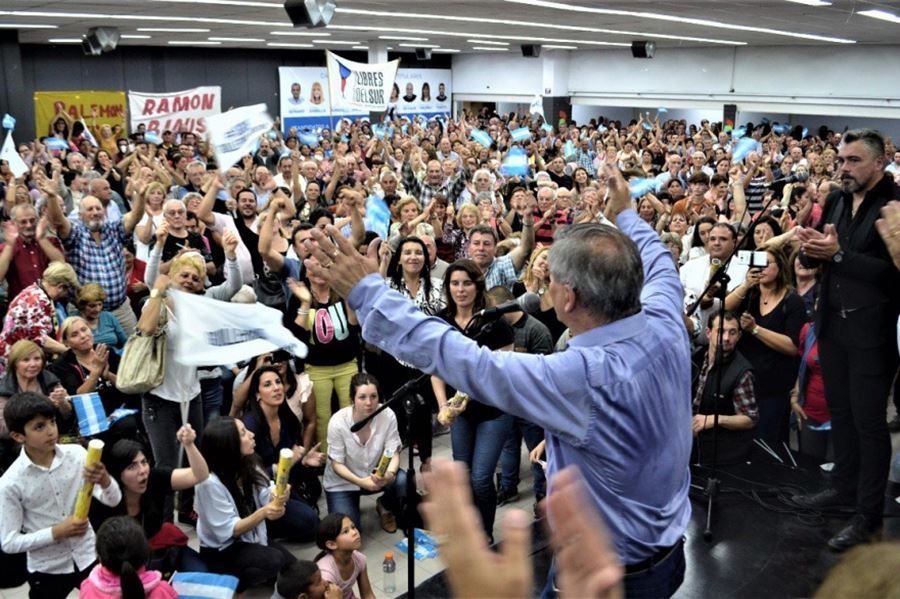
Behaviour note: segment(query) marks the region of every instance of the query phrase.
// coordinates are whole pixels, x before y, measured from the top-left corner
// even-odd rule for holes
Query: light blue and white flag
[[[366,230],[373,231],[380,237],[385,240],[388,238],[391,216],[390,211],[383,199],[376,196],[369,196],[366,201],[366,215],[364,221]]]
[[[230,599],[235,595],[239,580],[235,576],[208,573],[188,572],[177,572],[170,580],[171,585],[180,599]]]
[[[540,116],[544,120],[543,101],[542,96],[538,94],[534,96],[534,97],[530,104],[529,111],[530,114],[536,114]]]
[[[482,130],[478,129],[471,130],[470,136],[472,139],[481,145],[486,148],[490,148],[493,144],[493,140],[490,135],[486,132]]]
[[[144,134],[144,141],[158,146],[162,146],[163,141],[159,134],[153,131],[147,130]]]
[[[319,142],[319,138],[317,134],[312,132],[306,132],[302,131],[298,133],[298,137],[301,144],[306,145],[312,147],[317,146]]]
[[[10,131],[14,131],[15,123],[16,119],[7,113],[2,117],[2,127]]]
[[[46,138],[46,139],[44,144],[48,150],[55,151],[67,151],[70,149],[67,141],[63,139],[53,136]]]
[[[648,193],[651,193],[655,191],[657,186],[657,180],[654,178],[635,178],[628,181],[630,193],[633,199],[637,199],[642,197]]]
[[[732,161],[741,161],[749,155],[753,151],[758,149],[758,142],[751,137],[743,137],[737,141],[732,152]]]
[[[93,436],[109,430],[109,422],[99,395],[97,392],[88,393],[70,396],[69,398],[75,410],[80,434],[84,437]]]
[[[518,147],[511,148],[501,164],[501,174],[507,177],[524,177],[528,175],[529,169],[527,152],[523,149]]]
[[[541,128],[545,131],[549,133],[553,133],[553,127],[551,124],[544,122],[541,126]]]
[[[563,153],[565,161],[568,162],[574,161],[576,157],[576,148],[574,142],[568,139],[564,145]]]
[[[516,142],[523,142],[531,138],[531,130],[527,127],[522,127],[514,129],[510,132],[511,136],[511,139]]]

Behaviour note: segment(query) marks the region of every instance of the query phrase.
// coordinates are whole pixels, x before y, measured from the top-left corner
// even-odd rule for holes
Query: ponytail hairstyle
[[[127,516],[117,516],[106,520],[99,528],[96,538],[96,549],[101,565],[114,574],[120,577],[120,585],[123,599],[144,599],[146,595],[138,573],[148,562],[150,555],[150,547],[141,527],[134,518]]]
[[[331,553],[331,550],[327,548],[327,543],[331,541],[335,541],[341,533],[343,525],[343,520],[350,517],[346,514],[339,512],[334,512],[329,514],[321,520],[318,526],[316,536],[316,544],[321,550],[313,560],[317,562],[327,555]]]

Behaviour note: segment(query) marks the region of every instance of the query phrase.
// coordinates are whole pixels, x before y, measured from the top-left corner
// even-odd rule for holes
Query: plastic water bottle
[[[383,564],[383,589],[385,593],[396,593],[396,576],[395,572],[396,568],[396,564],[393,558],[393,552],[386,552]]]

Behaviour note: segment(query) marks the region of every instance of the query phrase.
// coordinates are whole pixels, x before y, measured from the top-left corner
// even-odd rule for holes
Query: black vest
[[[724,359],[722,371],[721,396],[716,398],[717,375],[718,369],[714,364],[708,371],[699,407],[698,414],[714,415],[716,406],[720,416],[731,416],[736,414],[733,401],[734,391],[745,372],[752,371],[752,366],[739,352],[735,351]],[[718,428],[717,445],[717,464],[734,463],[745,459],[752,445],[754,434],[753,429],[734,430],[720,427]],[[699,432],[697,438],[699,463],[706,465],[711,464],[713,459],[713,428]]]

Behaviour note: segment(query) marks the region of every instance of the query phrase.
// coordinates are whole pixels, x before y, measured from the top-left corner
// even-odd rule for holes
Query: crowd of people
[[[29,171],[19,179],[0,161],[1,256],[7,303],[0,339],[0,545],[6,554],[26,552],[31,596],[64,597],[75,587],[142,585],[148,596],[170,596],[164,579],[176,570],[227,573],[239,578],[238,590],[274,584],[313,596],[372,596],[359,534],[361,495],[377,494],[378,521],[388,533],[413,520],[403,497],[415,473],[400,469],[402,451],[417,451],[420,473],[431,470],[433,435],[450,432],[453,459],[467,466],[469,491],[486,538],[492,540],[497,506],[518,499],[521,441],[531,456],[535,504],[541,503],[563,466],[580,465],[590,499],[609,528],[628,594],[675,592],[685,569],[681,538],[690,512],[687,500],[688,457],[701,464],[743,461],[756,444],[778,454],[797,438],[799,451],[834,465],[834,488],[794,498],[804,508],[854,507],[855,516],[828,544],[839,551],[867,541],[879,528],[891,451],[886,409],[897,370],[898,226],[890,217],[875,223],[900,195],[900,150],[874,130],[808,132],[763,122],[732,131],[718,123],[652,119],[546,124],[534,115],[498,115],[487,110],[453,119],[393,119],[377,130],[366,120],[341,120],[311,145],[274,124],[254,152],[233,165],[217,164],[213,147],[192,131],[123,137],[98,128],[92,136],[60,114],[50,129],[69,149],[38,139],[17,148]],[[174,311],[172,289],[225,302],[260,303],[283,312],[283,325],[309,348],[303,360],[281,349],[235,363],[188,366],[178,359],[175,340],[193,316]],[[122,406],[137,411],[105,431],[103,461],[83,474],[96,485],[89,521],[77,520],[70,510],[82,481],[84,448],[70,397],[96,391],[108,415]],[[161,384],[140,395],[117,388],[122,349],[131,336],[168,336]],[[409,415],[401,402],[353,433],[350,428],[415,378],[421,405]],[[489,319],[483,309],[536,295],[536,309]],[[319,565],[299,562],[278,541],[318,543]],[[272,488],[280,452],[292,453],[289,490],[280,497]],[[350,251],[372,270],[348,283],[338,277]],[[176,522],[197,528],[200,550],[192,550]],[[391,214],[388,224],[372,217],[380,203]],[[489,148],[469,134],[478,128],[492,138]],[[525,154],[526,168],[512,167],[509,157]],[[523,126],[531,136],[517,142],[511,132]],[[115,548],[122,538],[135,538],[130,551]],[[603,347],[610,360],[588,354]]]

